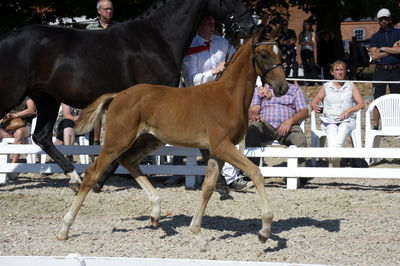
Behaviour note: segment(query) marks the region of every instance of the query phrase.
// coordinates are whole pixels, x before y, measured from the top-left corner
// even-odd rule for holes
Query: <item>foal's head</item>
[[[288,89],[288,86],[285,75],[282,65],[281,60],[281,53],[275,40],[277,35],[278,29],[269,34],[267,34],[268,27],[265,27],[257,33],[253,38],[253,54],[252,56],[253,62],[257,75],[260,76],[263,83],[267,83],[273,88],[275,96],[280,96],[285,95]]]

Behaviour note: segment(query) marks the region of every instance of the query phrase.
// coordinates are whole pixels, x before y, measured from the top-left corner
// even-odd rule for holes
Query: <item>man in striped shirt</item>
[[[304,133],[300,127],[300,123],[308,117],[308,110],[305,95],[297,85],[289,84],[289,88],[286,95],[279,97],[275,97],[271,88],[267,84],[263,87],[256,86],[249,110],[250,125],[246,137],[246,147],[260,147],[262,142],[274,140],[278,140],[280,144],[287,146],[294,145],[298,147],[306,147],[307,143]],[[259,158],[250,158],[255,164],[259,165]]]
[[[296,85],[289,83],[289,88],[286,95],[279,97],[274,97],[272,88],[267,85],[263,86],[256,86],[253,95],[252,101],[249,110],[249,118],[250,122],[245,141],[246,147],[261,147],[263,142],[278,140],[280,144],[287,146],[294,145],[298,147],[307,147],[306,137],[300,126],[301,122],[308,117],[308,110],[305,96],[301,89]],[[222,173],[226,180],[235,179],[240,175],[239,170],[235,168],[232,165],[225,163]],[[258,166],[260,162],[260,157],[253,157],[249,154],[244,154],[254,163]],[[299,166],[305,166],[305,159],[299,158]],[[307,182],[308,178],[303,178],[299,181],[303,184]]]

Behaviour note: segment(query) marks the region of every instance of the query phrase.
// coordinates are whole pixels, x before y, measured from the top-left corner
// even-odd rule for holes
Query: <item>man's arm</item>
[[[300,110],[291,117],[284,121],[277,129],[280,136],[286,136],[288,133],[293,124],[300,124],[301,121],[305,120],[308,116],[308,109],[306,108],[307,109],[302,109]]]
[[[391,54],[400,54],[400,41],[398,41],[391,47],[379,47],[381,48],[373,47],[369,48],[369,53],[372,59],[374,60],[378,60]]]
[[[392,47],[383,47],[379,48],[379,51],[388,54],[386,55],[391,54],[400,54],[400,41],[396,41]]]
[[[262,121],[260,116],[259,115],[261,109],[261,105],[257,105],[259,104],[250,106],[249,111],[248,109],[249,120],[252,121]]]

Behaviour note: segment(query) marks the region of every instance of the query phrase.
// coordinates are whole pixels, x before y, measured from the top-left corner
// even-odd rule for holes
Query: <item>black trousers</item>
[[[379,83],[374,83],[373,86],[373,95],[374,99],[376,99],[386,94],[386,87],[389,86],[390,93],[400,93],[400,72],[400,68],[390,69],[392,70],[386,69],[384,69],[378,66],[377,66],[373,76],[373,80],[376,81],[399,81],[399,83],[395,84]]]

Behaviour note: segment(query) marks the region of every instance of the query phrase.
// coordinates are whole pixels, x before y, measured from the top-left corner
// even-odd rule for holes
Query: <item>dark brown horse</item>
[[[279,96],[285,94],[288,88],[283,69],[280,63],[281,54],[274,41],[264,41],[266,33],[262,31],[240,47],[220,78],[215,81],[184,89],[157,85],[142,84],[131,87],[119,93],[105,94],[83,110],[77,124],[77,131],[81,133],[91,130],[108,107],[104,144],[96,161],[86,170],[84,179],[74,203],[64,217],[61,229],[58,234],[58,239],[66,239],[70,228],[87,194],[113,162],[117,161],[127,169],[147,194],[152,204],[151,225],[158,226],[160,216],[160,199],[157,192],[139,168],[140,161],[150,153],[166,143],[179,146],[205,149],[209,151],[210,157],[202,190],[200,205],[192,220],[190,228],[203,247],[207,243],[201,238],[200,227],[206,206],[215,188],[218,177],[224,162],[228,162],[248,174],[255,185],[262,201],[262,228],[259,232],[260,241],[265,242],[270,235],[273,213],[264,188],[264,180],[259,168],[234,147],[243,137],[247,129],[248,119],[248,109],[252,98],[257,75],[268,82],[274,89],[275,95]]]
[[[33,139],[40,146],[56,161],[70,178],[70,185],[75,189],[79,188],[80,179],[73,166],[54,146],[51,137],[60,102],[82,109],[104,93],[116,92],[138,83],[147,83],[174,86],[178,86],[183,56],[196,32],[202,13],[211,14],[222,19],[229,29],[237,30],[245,35],[251,32],[254,22],[250,13],[244,8],[241,0],[168,0],[158,8],[151,7],[151,12],[141,20],[133,20],[118,24],[103,31],[90,31],[40,25],[28,26],[0,38],[0,117],[17,105],[28,95],[35,101],[37,108],[37,122]],[[117,165],[113,165],[108,171],[112,172]]]

